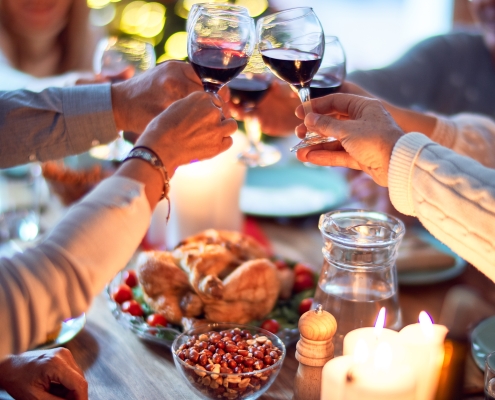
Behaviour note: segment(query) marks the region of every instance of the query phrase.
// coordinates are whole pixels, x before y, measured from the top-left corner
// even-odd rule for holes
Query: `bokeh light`
[[[187,56],[187,34],[185,31],[181,31],[175,33],[169,37],[164,46],[165,50],[165,54],[169,57],[176,59],[185,59]]]
[[[242,6],[248,9],[250,17],[256,17],[262,14],[268,7],[268,0],[236,0],[234,5]]]
[[[110,3],[105,7],[98,9],[91,9],[89,18],[91,23],[95,26],[103,26],[107,25],[112,22],[115,17],[116,13],[116,9],[115,5]]]
[[[100,9],[106,6],[110,3],[110,0],[87,0],[87,3],[88,7],[95,9]]]
[[[148,3],[144,1],[133,1],[126,6],[122,12],[122,15],[120,23],[120,29],[124,32],[133,35],[138,35],[145,38],[151,38],[156,36],[162,32],[165,22],[165,13],[166,9],[162,4],[154,2]]]

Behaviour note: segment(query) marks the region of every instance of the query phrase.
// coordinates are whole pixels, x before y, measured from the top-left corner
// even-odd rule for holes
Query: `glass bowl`
[[[192,391],[202,398],[213,399],[223,398],[228,399],[256,399],[266,392],[274,381],[281,370],[286,353],[285,345],[280,338],[266,330],[258,327],[228,323],[214,323],[202,325],[183,333],[176,338],[172,345],[172,352],[175,364],[181,375],[188,383]]]

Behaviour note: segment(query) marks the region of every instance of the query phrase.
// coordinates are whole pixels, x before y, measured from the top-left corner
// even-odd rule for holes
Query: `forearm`
[[[416,215],[427,229],[435,236],[450,247],[458,254],[477,267],[495,282],[495,232],[493,228],[495,224],[495,170],[486,168],[472,159],[461,156],[453,151],[432,142],[423,135],[412,133],[401,138],[395,146],[389,169],[389,185],[391,201],[398,211],[408,215]]]
[[[44,341],[47,333],[51,331],[64,319],[76,316],[87,310],[92,299],[117,272],[124,267],[140,243],[149,224],[151,209],[145,194],[145,186],[135,181],[115,176],[103,182],[81,202],[71,208],[66,216],[54,229],[43,243],[12,258],[0,260],[0,318],[8,328],[0,330],[0,358],[7,354],[24,351]]]
[[[431,115],[418,112],[409,109],[393,106],[392,104],[382,101],[384,106],[394,119],[399,126],[405,133],[414,132],[420,132],[431,138],[435,129],[437,122],[437,118]]]
[[[51,88],[39,93],[22,90],[7,92],[0,92],[0,168],[4,168],[33,161],[44,161],[80,153],[98,144],[110,142],[117,137],[117,131],[113,117],[109,85],[93,85],[84,87],[62,88]]]

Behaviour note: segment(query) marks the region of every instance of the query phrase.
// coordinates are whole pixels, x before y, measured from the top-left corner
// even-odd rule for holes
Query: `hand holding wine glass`
[[[291,85],[297,92],[303,104],[306,114],[312,111],[310,99],[310,86],[312,78],[318,70],[324,53],[324,36],[322,27],[314,11],[308,7],[302,7],[287,10],[264,17],[259,20],[257,25],[258,45],[264,61],[274,74]],[[309,132],[303,140],[290,150],[293,151],[319,143],[333,141],[333,138],[324,138],[314,133]]]
[[[248,61],[254,49],[255,37],[254,22],[252,18],[241,14],[217,11],[210,12],[206,9],[201,9],[190,23],[190,28],[188,34],[188,52],[189,60],[203,84],[204,90],[215,94],[227,83],[241,73]]]

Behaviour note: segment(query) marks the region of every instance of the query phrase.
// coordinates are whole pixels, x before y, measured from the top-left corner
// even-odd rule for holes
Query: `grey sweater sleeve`
[[[113,116],[111,99],[110,84],[71,87],[65,88],[50,88],[38,93],[22,90],[7,92],[0,92],[0,168],[4,168],[33,161],[45,161],[83,152],[96,145],[109,142],[117,138],[117,130]]]

